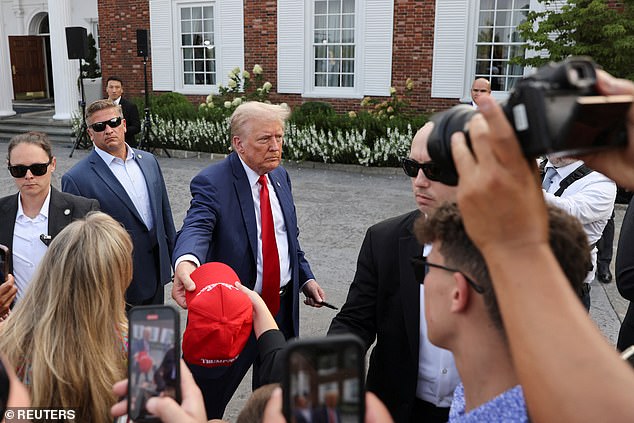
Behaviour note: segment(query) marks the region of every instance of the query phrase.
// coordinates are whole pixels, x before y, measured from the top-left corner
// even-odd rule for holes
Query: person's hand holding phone
[[[6,281],[0,284],[0,320],[9,313],[10,307],[13,302],[15,298],[17,293],[17,289],[13,275],[7,274]]]
[[[148,411],[165,423],[198,423],[207,422],[207,418],[201,391],[196,384],[191,373],[182,359],[180,360],[181,382],[182,404],[180,405],[173,399],[169,397],[153,397],[147,400],[146,407]],[[116,418],[123,416],[127,413],[128,405],[127,406],[128,381],[126,379],[116,383],[113,387],[113,393],[120,398],[126,398],[114,405],[111,409],[112,416]]]

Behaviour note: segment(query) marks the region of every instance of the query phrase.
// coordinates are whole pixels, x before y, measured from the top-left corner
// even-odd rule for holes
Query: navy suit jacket
[[[201,264],[212,261],[225,263],[234,270],[244,285],[253,290],[257,275],[256,263],[257,257],[257,226],[253,198],[247,175],[235,151],[221,162],[209,166],[201,171],[191,182],[190,189],[193,197],[182,228],[178,233],[173,257],[174,261],[185,254],[194,254]],[[293,328],[283,328],[288,335],[290,330],[297,337],[299,329],[299,313],[298,309],[299,289],[307,280],[314,278],[313,274],[298,241],[299,232],[289,176],[285,169],[280,166],[268,174],[280,203],[284,218],[287,233],[292,277],[291,281],[293,300],[292,312]]]
[[[108,214],[123,225],[131,236],[134,248],[133,253],[133,280],[126,293],[126,300],[134,305],[153,297],[157,287],[170,282],[172,274],[170,260],[175,238],[175,228],[164,179],[156,158],[148,152],[133,149],[134,159],[138,164],[144,176],[147,185],[151,211],[153,216],[155,237],[146,226],[133,203],[123,187],[101,157],[94,150],[62,176],[62,187],[64,191],[99,200],[102,211]],[[158,247],[158,264],[155,260],[154,247]]]
[[[84,217],[88,212],[92,211],[99,210],[99,205],[98,201],[92,199],[88,199],[65,193],[59,191],[52,186],[49,204],[48,223],[48,235],[53,238],[66,226],[74,220]],[[15,221],[18,209],[18,193],[4,197],[0,199],[0,215],[2,218],[0,221],[0,244],[7,246],[11,251],[13,248],[13,240]]]

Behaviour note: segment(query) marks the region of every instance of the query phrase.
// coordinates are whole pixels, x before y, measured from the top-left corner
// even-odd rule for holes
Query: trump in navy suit
[[[133,239],[133,279],[126,293],[126,300],[129,305],[160,304],[164,303],[163,286],[171,280],[171,255],[176,232],[164,179],[156,158],[150,153],[133,149],[124,142],[126,127],[120,108],[109,100],[98,100],[90,105],[87,110],[88,132],[95,146],[94,150],[62,176],[62,191],[98,200],[102,211],[108,214],[124,226]]]
[[[247,102],[237,108],[231,118],[232,143],[234,152],[225,159],[202,170],[190,183],[192,198],[182,229],[178,233],[173,259],[175,272],[172,296],[181,306],[186,307],[184,298],[185,290],[194,290],[194,284],[189,276],[196,267],[207,262],[222,262],[233,268],[243,284],[259,293],[274,287],[275,302],[279,293],[279,312],[267,303],[287,339],[299,335],[299,291],[306,295],[305,304],[316,306],[325,299],[324,293],[317,283],[298,241],[299,234],[289,175],[280,165],[284,123],[289,114],[286,108],[257,102]],[[226,405],[257,355],[256,345],[252,336],[237,360],[228,368],[207,368],[190,363],[190,367],[204,395],[208,418],[222,418]],[[262,277],[270,249],[263,247],[263,217],[261,197],[267,189],[275,229],[276,251],[279,261],[279,274],[274,278]],[[259,386],[257,360],[253,374],[253,388]]]

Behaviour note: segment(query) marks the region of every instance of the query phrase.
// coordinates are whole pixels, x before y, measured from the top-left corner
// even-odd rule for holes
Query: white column
[[[0,16],[0,116],[8,116],[16,114],[12,107],[13,94],[12,77],[12,69],[10,61],[10,54],[9,50],[8,37],[5,31],[5,25],[2,21],[2,16]]]
[[[71,4],[70,0],[48,0],[48,8],[50,31],[53,81],[54,87],[55,111],[53,119],[59,120],[70,119],[73,113],[79,108],[78,104],[80,97],[77,85],[77,79],[79,75],[79,60],[75,59],[72,60],[68,59],[66,43],[65,28],[71,26]]]

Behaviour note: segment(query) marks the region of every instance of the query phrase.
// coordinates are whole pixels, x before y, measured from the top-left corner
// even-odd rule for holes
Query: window
[[[476,58],[475,69],[475,78],[483,77],[489,79],[492,91],[508,91],[512,89],[517,81],[523,77],[525,67],[510,64],[509,60],[514,57],[524,55],[525,49],[525,40],[521,39],[516,27],[525,20],[529,9],[530,0],[481,0],[480,5],[477,24]]]
[[[314,67],[313,71],[315,88],[335,88],[340,87],[355,88],[355,0],[314,0],[314,12],[313,43],[312,47]]]
[[[216,85],[216,62],[214,32],[214,6],[207,3],[205,5],[187,4],[179,7],[179,19],[182,81],[184,86],[207,86]]]

